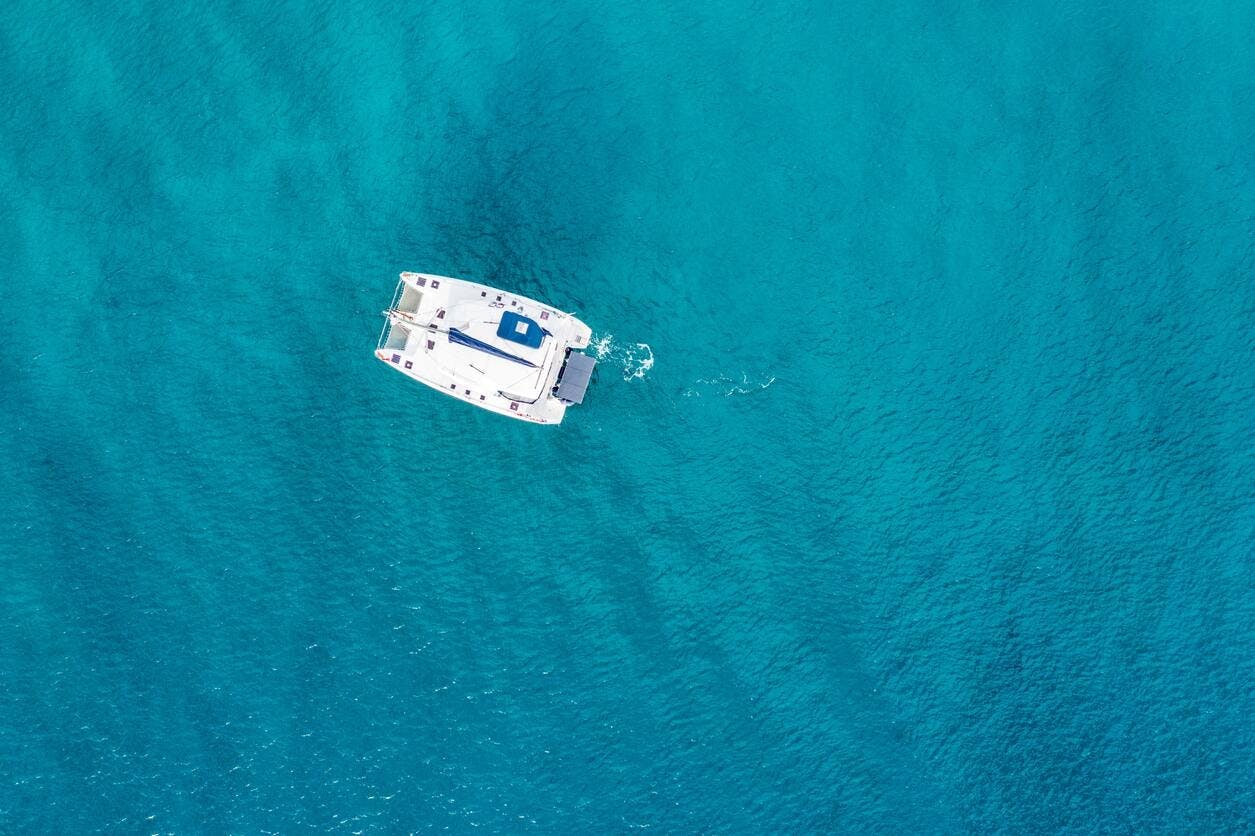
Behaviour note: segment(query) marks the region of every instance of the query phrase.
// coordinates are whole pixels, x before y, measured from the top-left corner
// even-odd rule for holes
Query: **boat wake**
[[[654,364],[654,355],[648,343],[617,344],[612,333],[596,336],[590,343],[589,350],[598,362],[616,367],[622,372],[624,381],[629,381],[644,378]]]
[[[708,379],[698,379],[692,387],[685,390],[682,395],[686,397],[701,397],[704,393],[725,397],[752,394],[766,389],[776,382],[776,376],[765,376],[752,379],[744,372],[739,380],[735,378],[724,375]]]

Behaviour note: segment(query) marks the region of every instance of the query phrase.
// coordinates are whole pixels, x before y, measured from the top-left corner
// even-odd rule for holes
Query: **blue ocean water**
[[[1255,6],[1217,3],[719,4],[93,3],[18,0],[0,13],[0,831],[623,831],[649,827],[665,832],[1248,831],[1255,829],[1255,90]],[[371,358],[383,308],[403,268],[488,280],[579,312],[598,336],[603,361],[587,401],[558,429],[518,425],[419,388]]]

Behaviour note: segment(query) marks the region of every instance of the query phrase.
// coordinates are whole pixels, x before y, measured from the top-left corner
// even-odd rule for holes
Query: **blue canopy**
[[[530,367],[536,368],[535,364],[527,360],[514,355],[474,338],[455,328],[450,328],[448,334],[450,342],[467,346],[504,359]]]
[[[505,311],[502,316],[497,332],[498,337],[532,348],[539,348],[546,332],[537,322],[514,311]]]

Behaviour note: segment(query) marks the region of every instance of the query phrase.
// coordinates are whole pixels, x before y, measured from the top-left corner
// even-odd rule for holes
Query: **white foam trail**
[[[747,373],[743,373],[740,380],[724,375],[720,375],[715,378],[696,380],[694,388],[685,389],[682,395],[686,397],[701,397],[704,391],[713,392],[724,397],[749,394],[766,389],[776,382],[776,377],[772,376],[766,379],[760,379],[751,380]]]
[[[635,349],[628,351],[627,360],[624,367],[625,373],[630,371],[630,375],[625,380],[644,378],[648,372],[653,367],[655,360],[652,350],[647,343],[635,343]]]
[[[640,342],[627,346],[615,344],[613,334],[608,333],[590,340],[590,351],[598,361],[616,367],[622,372],[624,381],[630,381],[644,378],[655,363],[655,358],[651,348],[647,343]]]
[[[595,338],[590,341],[590,348],[595,358],[600,361],[604,359],[609,351],[613,340],[613,335],[607,334],[604,336]]]

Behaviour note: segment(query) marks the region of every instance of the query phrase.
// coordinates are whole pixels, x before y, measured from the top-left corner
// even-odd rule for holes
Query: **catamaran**
[[[402,272],[389,309],[383,312],[385,322],[375,354],[382,361],[415,380],[465,402],[516,419],[543,424],[560,424],[569,405],[583,402],[596,361],[579,350],[589,346],[592,330],[579,319],[538,301],[470,281],[425,273]]]

